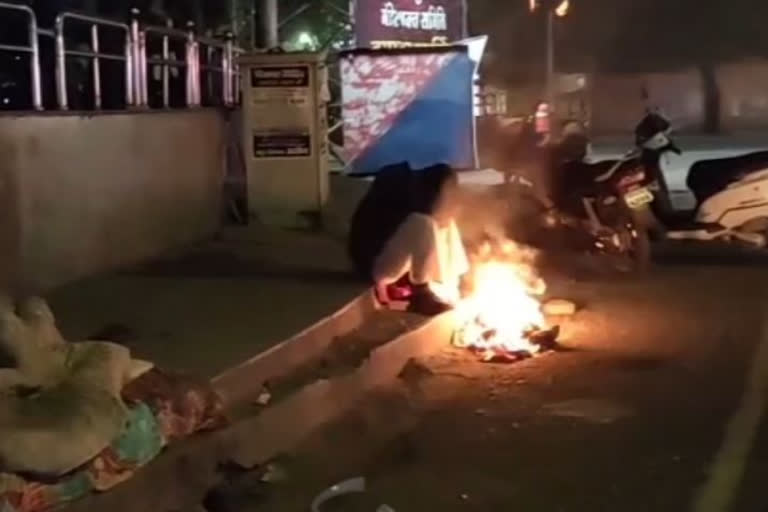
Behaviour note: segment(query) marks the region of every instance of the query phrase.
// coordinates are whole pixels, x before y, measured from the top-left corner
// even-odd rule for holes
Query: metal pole
[[[163,63],[161,68],[162,70],[162,87],[163,107],[168,109],[170,101],[170,86],[169,82],[170,76],[169,62],[170,58],[169,37],[164,34],[162,38],[162,55]],[[173,28],[173,23],[171,19],[166,19],[166,28]]]
[[[249,28],[250,26],[250,49],[253,50],[255,49],[257,44],[256,35],[257,34],[255,21],[256,17],[256,10],[254,2],[256,0],[251,0],[250,17]]]
[[[147,51],[146,32],[142,31],[139,34],[139,70],[142,106],[149,107],[148,88],[147,57]]]
[[[202,92],[201,88],[202,72],[202,67],[200,47],[200,43],[196,40],[193,45],[194,53],[194,59],[195,71],[194,73],[195,79],[193,88],[195,93],[195,106],[202,106]]]
[[[546,43],[546,82],[547,100],[550,104],[552,108],[552,101],[554,94],[554,24],[555,14],[554,9],[549,8],[547,12]]]
[[[223,69],[222,76],[223,74],[223,93],[224,103],[226,106],[230,106],[234,104],[234,66],[233,33],[227,33],[225,46],[222,59]]]
[[[93,23],[91,26],[91,45],[94,55],[92,59],[93,90],[94,92],[94,108],[98,110],[102,107],[101,77],[100,72],[100,60],[98,56],[100,51],[98,25]]]
[[[194,61],[194,35],[193,30],[194,24],[188,21],[187,25],[188,33],[186,45],[186,53],[185,57],[186,63],[186,106],[189,107],[194,105],[194,89],[193,87],[195,70]]]
[[[66,59],[64,35],[64,18],[60,16],[56,18],[55,27],[55,39],[56,71],[57,97],[59,108],[67,111],[68,107],[66,69]]]
[[[215,49],[210,45],[204,45],[205,53],[205,65],[200,64],[201,68],[205,77],[205,82],[207,85],[207,91],[208,99],[212,100],[214,96],[213,92],[214,90],[214,73],[212,69],[215,55]],[[208,40],[214,36],[210,29],[205,32],[205,36]]]
[[[232,98],[234,106],[240,101],[241,79],[241,75],[239,63],[238,59],[240,54],[233,49],[231,64],[232,65],[233,81],[233,85],[232,90],[233,94]]]
[[[132,57],[134,92],[134,104],[141,107],[145,106],[143,90],[143,80],[141,52],[141,33],[138,19],[140,12],[137,8],[131,10],[132,15],[131,26]]]
[[[187,33],[188,33],[186,57],[187,63],[187,106],[200,106],[200,83],[199,48],[196,39],[194,22],[187,22]]]
[[[550,6],[547,10],[546,45],[546,98],[551,114],[555,109],[555,46],[554,34],[555,12],[555,6]]]
[[[467,0],[461,0],[462,20],[462,38],[464,39],[469,38],[468,10],[468,5]]]
[[[125,96],[126,106],[136,106],[135,96],[134,75],[134,69],[133,54],[131,33],[130,29],[126,32],[124,56],[125,58]]]
[[[264,32],[263,48],[270,49],[278,47],[280,43],[278,34],[279,22],[278,5],[277,0],[261,0],[263,33]]]
[[[31,53],[31,64],[32,92],[33,106],[35,110],[43,110],[40,62],[40,56],[38,36],[37,23],[34,12],[30,11],[29,34]]]
[[[239,32],[239,17],[237,5],[237,0],[230,0],[229,11],[230,9],[230,21],[231,31],[236,37]]]

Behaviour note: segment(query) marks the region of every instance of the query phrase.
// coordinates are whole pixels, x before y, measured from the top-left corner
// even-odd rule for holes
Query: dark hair
[[[458,173],[447,164],[439,164],[416,172],[416,185],[413,191],[413,211],[429,215],[434,213],[439,204],[442,194],[449,190],[450,188],[458,186]]]
[[[384,246],[410,212],[412,208],[411,188],[413,188],[414,174],[407,162],[403,162],[382,168],[377,174],[366,194],[357,207],[351,221],[347,248],[350,258],[361,275],[367,280],[370,276],[373,262]]]

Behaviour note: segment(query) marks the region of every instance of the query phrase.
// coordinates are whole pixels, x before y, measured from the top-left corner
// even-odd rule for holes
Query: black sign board
[[[276,158],[309,157],[311,154],[311,136],[307,133],[265,133],[253,135],[253,149],[255,158]]]

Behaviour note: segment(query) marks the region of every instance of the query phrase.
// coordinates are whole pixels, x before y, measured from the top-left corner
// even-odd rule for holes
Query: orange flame
[[[503,258],[491,258],[476,264],[473,270],[474,288],[472,294],[461,303],[457,309],[456,316],[458,327],[454,345],[480,352],[485,359],[489,359],[500,353],[517,354],[535,354],[541,349],[525,336],[533,330],[545,328],[546,321],[541,311],[540,303],[536,296],[544,293],[546,285],[538,276],[530,264],[519,261],[507,261]],[[512,244],[505,244],[504,253],[515,253],[517,248]]]

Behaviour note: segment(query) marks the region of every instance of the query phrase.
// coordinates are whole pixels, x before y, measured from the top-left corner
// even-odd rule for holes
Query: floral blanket
[[[126,386],[122,391],[123,399],[128,405],[129,411],[127,423],[121,433],[108,447],[82,467],[53,481],[44,478],[0,473],[0,512],[44,512],[83,497],[93,492],[103,492],[131,478],[138,469],[155,458],[167,444],[197,432],[218,428],[226,424],[222,403],[209,384],[156,369],[152,369]]]

